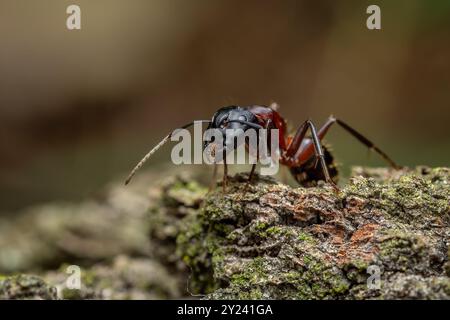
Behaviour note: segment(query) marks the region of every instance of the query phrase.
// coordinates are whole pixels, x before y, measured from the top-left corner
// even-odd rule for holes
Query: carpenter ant
[[[316,184],[318,180],[323,180],[333,186],[337,190],[336,182],[338,173],[329,149],[321,144],[330,127],[336,123],[367,147],[375,151],[393,167],[397,169],[400,168],[390,157],[376,146],[368,139],[340,119],[330,116],[324,125],[318,131],[311,120],[307,120],[299,127],[294,135],[288,135],[286,122],[276,110],[276,104],[270,107],[255,105],[246,107],[234,106],[223,107],[214,114],[211,120],[201,120],[201,122],[209,124],[208,129],[218,129],[222,131],[226,141],[235,138],[226,133],[225,129],[240,129],[245,131],[251,128],[258,130],[263,129],[279,129],[279,135],[280,163],[288,167],[295,180],[301,185],[308,186]],[[172,137],[173,131],[159,143],[137,164],[128,177],[124,184],[128,184],[138,169],[163,145]],[[224,156],[224,169],[223,186],[225,190],[227,180],[227,165]],[[250,182],[254,173],[256,165],[253,163],[248,180]],[[180,128],[186,129],[194,124],[193,122]],[[309,128],[310,136],[305,136]],[[217,165],[214,170],[215,177]]]

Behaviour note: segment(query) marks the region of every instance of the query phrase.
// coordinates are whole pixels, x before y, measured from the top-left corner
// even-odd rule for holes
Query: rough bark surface
[[[433,169],[421,168],[408,172],[391,172],[385,169],[369,170],[356,168],[355,175],[339,194],[325,186],[314,188],[291,188],[268,179],[261,179],[244,194],[245,176],[235,176],[225,196],[220,189],[207,197],[202,210],[187,219],[181,234],[177,236],[178,252],[193,271],[192,286],[199,292],[210,292],[206,297],[212,299],[233,298],[302,299],[431,298],[446,299],[450,297],[450,281],[448,275],[449,233],[449,170],[442,168]],[[379,270],[380,282],[374,282],[368,277]]]
[[[12,284],[18,277],[0,277],[0,298],[94,298],[107,299],[130,298],[176,298],[194,296],[210,299],[380,299],[450,299],[450,265],[449,261],[450,231],[450,169],[420,167],[401,170],[354,168],[350,181],[337,193],[323,184],[313,188],[289,187],[269,178],[257,177],[244,193],[246,175],[237,175],[231,179],[225,195],[220,185],[210,194],[196,177],[176,173],[167,179],[163,173],[145,176],[132,190],[114,185],[99,199],[73,205],[52,204],[29,210],[0,233],[0,271],[7,273],[20,270],[39,274],[46,282],[34,278],[32,288],[41,288],[34,293]],[[64,284],[67,276],[64,271],[67,264],[79,264],[83,269],[81,290],[67,289]],[[47,288],[57,287],[57,295]]]

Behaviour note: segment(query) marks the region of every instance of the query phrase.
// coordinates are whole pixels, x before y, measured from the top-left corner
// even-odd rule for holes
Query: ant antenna
[[[197,122],[205,123],[209,123],[212,121],[208,120],[197,120],[195,121],[185,125],[180,128],[176,129],[170,133],[153,148],[145,155],[133,169],[127,178],[125,182],[126,186],[131,180],[136,173],[151,156],[166,143],[169,141],[172,136],[176,131],[181,129],[185,129],[193,125]]]

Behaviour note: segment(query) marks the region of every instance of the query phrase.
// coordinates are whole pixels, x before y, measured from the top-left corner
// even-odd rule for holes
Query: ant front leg
[[[252,164],[252,167],[250,172],[249,175],[247,184],[251,183],[252,177],[253,177],[256,166],[256,164]]]
[[[308,160],[312,155],[312,146],[314,149],[314,153],[319,163],[320,161],[322,171],[326,182],[330,184],[336,191],[340,191],[330,176],[318,134],[314,124],[311,120],[307,120],[300,126],[288,147],[284,155],[284,160],[289,166],[294,167]],[[306,142],[306,147],[301,146],[306,139],[306,133],[309,128],[311,135],[311,141]]]
[[[252,167],[250,172],[249,175],[247,182],[245,184],[244,189],[242,195],[245,196],[247,192],[253,176],[254,175],[255,167],[256,169],[256,164],[252,164]]]
[[[251,170],[244,190],[247,191],[249,184],[250,184],[254,174],[256,167],[256,163],[252,164]],[[251,145],[249,148],[249,153],[255,152],[255,155],[257,159],[259,156],[259,151],[257,146],[256,150],[254,150]],[[270,119],[268,120],[267,120],[263,128],[267,130],[272,122]],[[266,136],[269,137],[269,135]]]
[[[223,181],[222,185],[223,189],[223,192],[226,193],[227,186],[228,174],[228,169],[226,159],[226,155],[225,155],[223,160],[224,168]]]

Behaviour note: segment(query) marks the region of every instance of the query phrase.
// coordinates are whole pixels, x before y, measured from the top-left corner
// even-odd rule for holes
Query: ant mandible
[[[331,185],[334,189],[338,190],[335,182],[337,178],[337,170],[334,164],[332,155],[328,149],[321,144],[330,127],[336,123],[362,143],[379,154],[383,158],[395,169],[400,168],[389,156],[368,139],[340,119],[330,116],[324,125],[318,131],[311,120],[307,120],[299,127],[294,135],[288,135],[286,121],[276,110],[276,104],[270,107],[256,105],[247,107],[233,106],[222,107],[213,115],[212,120],[198,120],[209,124],[208,129],[221,129],[226,140],[233,137],[226,137],[226,128],[239,129],[245,131],[251,128],[258,130],[263,129],[279,129],[280,163],[288,167],[295,180],[301,185],[308,186],[315,184],[318,180],[323,180]],[[148,153],[143,158],[130,173],[125,183],[128,184],[134,175],[151,156],[172,137],[175,131],[172,131]],[[227,165],[224,156],[224,167],[223,186],[225,191],[227,181]],[[254,173],[257,164],[253,164],[247,181],[250,182]],[[191,122],[180,129],[186,129],[195,123]],[[311,136],[305,136],[309,128]],[[216,165],[213,173],[216,175]]]

